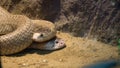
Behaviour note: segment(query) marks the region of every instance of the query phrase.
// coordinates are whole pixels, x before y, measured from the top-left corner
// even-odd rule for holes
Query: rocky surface
[[[0,5],[7,9],[10,12],[14,14],[23,14],[33,19],[45,19],[56,23],[57,29],[62,31],[71,33],[75,36],[84,37],[95,39],[100,41],[114,45],[118,44],[117,43],[117,41],[120,37],[120,1],[118,0],[0,0]]]

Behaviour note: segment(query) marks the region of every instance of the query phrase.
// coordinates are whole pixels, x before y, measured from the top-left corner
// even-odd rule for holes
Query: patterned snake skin
[[[13,15],[8,12],[2,8],[0,6],[0,55],[7,55],[16,53],[21,51],[28,47],[29,47],[33,40],[32,37],[35,32],[43,33],[43,31],[45,35],[44,38],[41,39],[40,42],[46,41],[54,37],[56,33],[55,27],[54,24],[51,23],[51,22],[43,20],[32,20],[25,16],[21,15]]]

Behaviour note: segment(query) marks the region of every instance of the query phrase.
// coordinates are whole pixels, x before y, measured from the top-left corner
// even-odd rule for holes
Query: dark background
[[[104,42],[105,43],[111,44],[113,45],[117,45],[117,41],[120,37],[120,1],[118,0],[0,0],[0,5],[6,9],[10,12],[14,14],[22,14],[26,15],[31,18],[34,19],[43,19],[51,21],[55,23],[57,27],[58,30],[71,33],[72,35],[80,37],[84,37],[93,39]]]

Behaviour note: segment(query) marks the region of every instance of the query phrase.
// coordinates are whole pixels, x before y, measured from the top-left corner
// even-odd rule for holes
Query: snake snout
[[[50,41],[46,44],[45,45],[43,49],[41,50],[58,50],[63,48],[66,47],[65,42],[64,40],[60,38],[55,38],[57,39],[54,39]]]
[[[55,41],[54,48],[57,49],[65,47],[65,41],[62,39],[56,39]]]
[[[36,42],[43,42],[45,37],[45,34],[43,33],[34,33],[32,39]]]

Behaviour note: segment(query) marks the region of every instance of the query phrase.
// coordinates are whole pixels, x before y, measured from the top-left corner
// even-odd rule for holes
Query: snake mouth
[[[51,41],[50,41],[46,44],[42,50],[58,50],[63,48],[66,47],[65,42],[63,39],[59,38],[56,39]]]
[[[35,43],[28,48],[30,48],[44,50],[51,50],[52,51],[61,49],[65,47],[66,47],[65,42],[63,39],[59,38],[54,38],[50,40],[45,42],[40,43],[38,42],[33,42]]]

